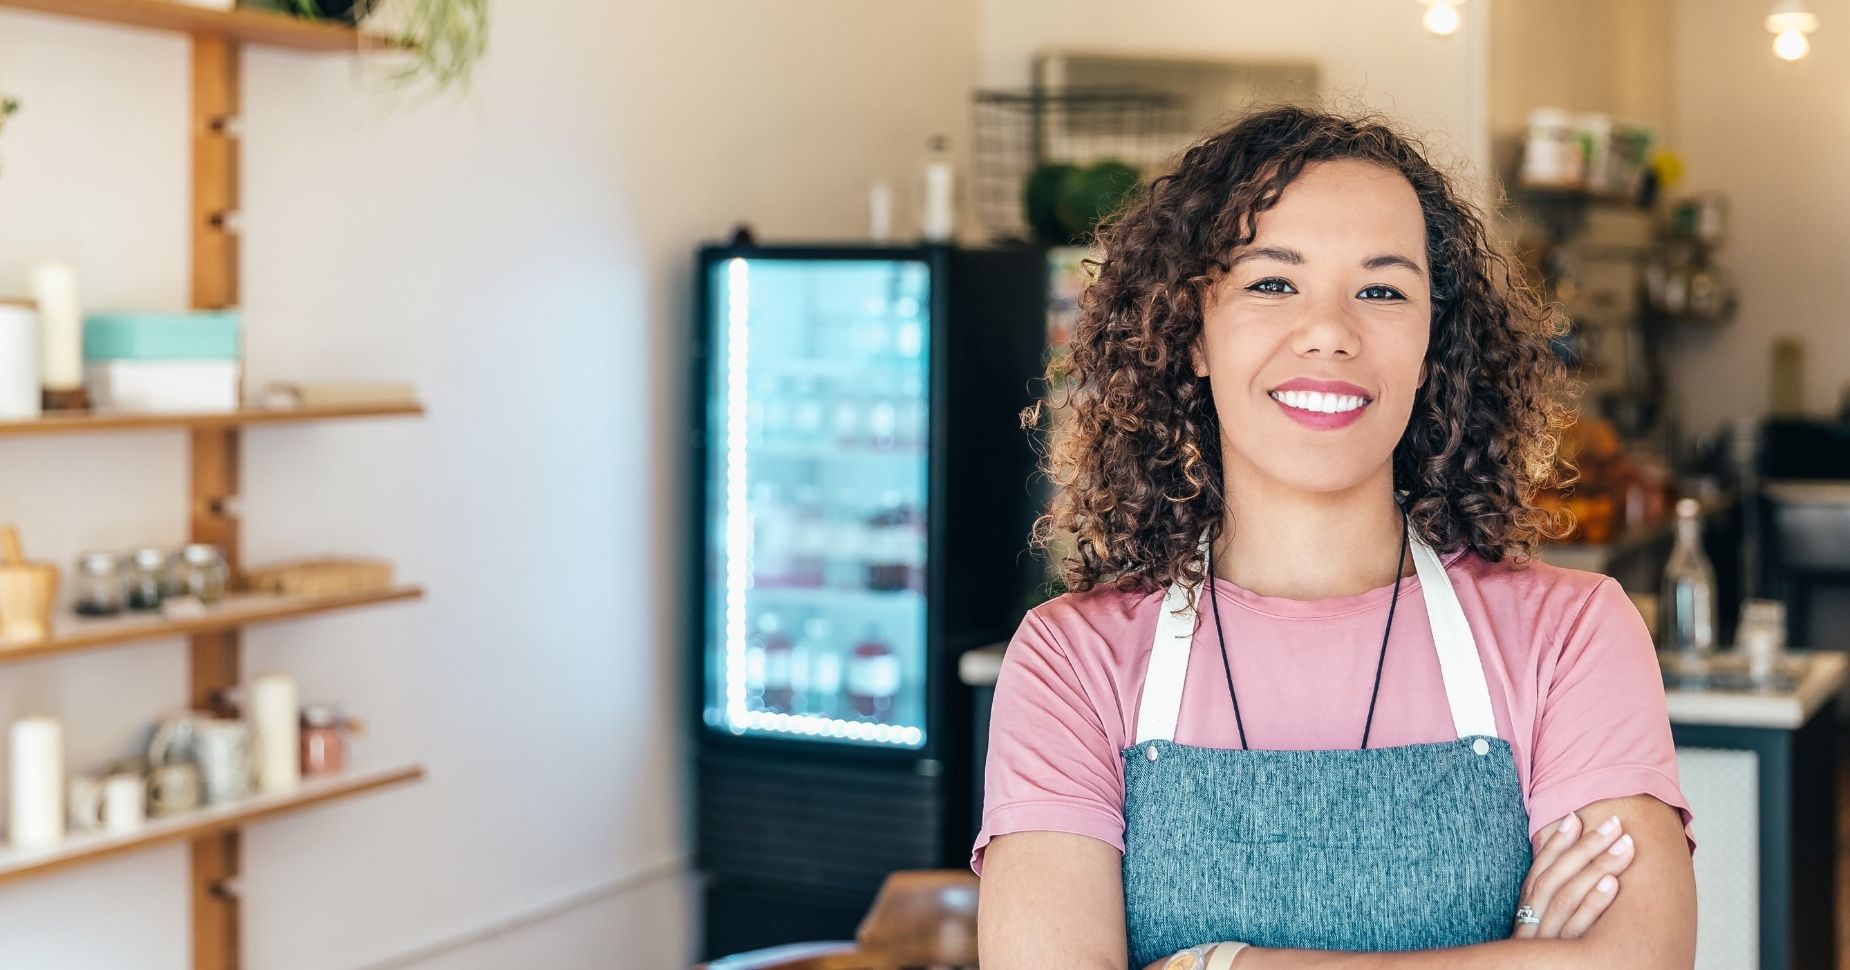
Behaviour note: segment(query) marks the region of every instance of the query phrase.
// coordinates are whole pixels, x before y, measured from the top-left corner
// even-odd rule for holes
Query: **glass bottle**
[[[882,638],[877,624],[869,624],[863,638],[850,651],[846,672],[846,686],[850,710],[857,719],[885,722],[891,719],[901,684],[900,662],[892,647]]]
[[[1661,605],[1664,612],[1660,627],[1668,648],[1691,674],[1703,673],[1716,647],[1716,593],[1714,570],[1702,548],[1700,506],[1695,498],[1683,498],[1676,503],[1677,526],[1676,541],[1665,570],[1661,595]]]
[[[808,658],[809,668],[807,704],[802,708],[803,713],[832,718],[840,715],[843,678],[842,654],[835,644],[831,642],[831,623],[823,616],[813,616],[805,623],[802,649]]]

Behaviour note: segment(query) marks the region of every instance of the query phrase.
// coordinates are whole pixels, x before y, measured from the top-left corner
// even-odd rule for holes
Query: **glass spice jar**
[[[126,583],[126,606],[132,610],[154,610],[159,608],[164,589],[171,584],[169,565],[169,556],[166,550],[156,547],[142,547],[133,553]]]
[[[177,571],[182,595],[191,595],[204,604],[213,604],[223,599],[228,587],[228,568],[218,547],[208,544],[190,544],[184,548],[181,558],[181,566]]]
[[[120,613],[125,607],[125,587],[120,558],[115,552],[91,551],[80,555],[73,583],[75,613],[84,616],[111,616]]]
[[[300,755],[301,773],[304,777],[336,773],[346,768],[346,726],[331,707],[324,705],[309,705],[302,708],[300,720]]]

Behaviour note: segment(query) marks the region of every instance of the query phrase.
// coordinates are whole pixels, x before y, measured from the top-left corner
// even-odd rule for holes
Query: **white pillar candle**
[[[54,717],[36,716],[22,718],[12,723],[9,734],[9,800],[8,838],[13,844],[39,846],[58,843],[64,836],[63,771],[63,749],[61,725]]]
[[[36,310],[27,306],[0,304],[0,420],[24,420],[38,417],[41,409],[41,388],[38,314]]]
[[[259,763],[258,788],[263,791],[287,790],[296,786],[300,778],[299,731],[297,692],[292,677],[278,673],[260,676],[253,682],[251,694],[252,723],[257,739]]]
[[[83,336],[82,315],[76,268],[66,263],[41,263],[34,267],[33,278],[40,319],[41,341],[41,379],[45,388],[55,390],[72,390],[82,386],[83,372],[82,340]]]

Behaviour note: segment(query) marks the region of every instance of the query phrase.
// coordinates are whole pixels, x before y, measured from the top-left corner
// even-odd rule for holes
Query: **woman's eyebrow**
[[[1229,270],[1251,260],[1270,259],[1293,265],[1302,265],[1305,261],[1304,256],[1296,250],[1280,246],[1259,246],[1243,249],[1229,261]],[[1361,265],[1363,269],[1374,270],[1390,266],[1400,266],[1423,278],[1425,274],[1417,263],[1406,257],[1393,254],[1383,254],[1370,257],[1362,261]]]

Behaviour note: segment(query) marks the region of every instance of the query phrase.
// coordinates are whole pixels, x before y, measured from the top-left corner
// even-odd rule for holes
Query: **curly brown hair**
[[[1189,349],[1202,330],[1205,294],[1229,269],[1234,249],[1254,240],[1258,214],[1275,206],[1288,186],[1310,163],[1341,159],[1367,160],[1404,175],[1418,197],[1425,222],[1433,308],[1424,382],[1392,458],[1393,479],[1412,527],[1441,554],[1467,546],[1489,560],[1527,561],[1543,539],[1559,535],[1563,524],[1535,502],[1537,491],[1557,482],[1558,434],[1572,419],[1565,369],[1550,343],[1566,326],[1493,242],[1477,210],[1424,156],[1424,148],[1373,113],[1353,117],[1291,105],[1258,110],[1189,147],[1175,167],[1132,196],[1097,232],[1101,258],[1083,261],[1095,275],[1081,295],[1068,358],[1048,365],[1047,385],[1068,389],[1063,403],[1047,397],[1021,412],[1025,428],[1039,424],[1043,405],[1070,410],[1040,465],[1055,487],[1052,505],[1034,523],[1032,544],[1044,551],[1055,533],[1070,533],[1072,552],[1058,563],[1065,587],[1079,592],[1111,579],[1122,591],[1144,591],[1178,580],[1192,591],[1206,579],[1196,555],[1200,534],[1224,520],[1218,419],[1207,380],[1193,374]]]

